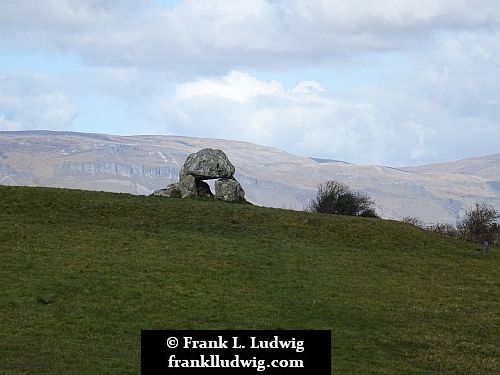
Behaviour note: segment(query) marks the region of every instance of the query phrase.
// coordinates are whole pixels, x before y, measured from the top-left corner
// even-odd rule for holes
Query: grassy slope
[[[498,341],[499,333],[499,253],[492,253],[486,257],[475,247],[423,231],[402,223],[371,219],[340,217],[215,202],[37,188],[0,187],[0,346],[1,374],[138,374],[140,361],[140,329],[251,329],[332,329],[334,374],[500,374]]]

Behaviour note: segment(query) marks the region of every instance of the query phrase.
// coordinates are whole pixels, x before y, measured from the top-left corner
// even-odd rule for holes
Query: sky
[[[241,140],[279,148],[297,155],[340,160],[361,164],[406,166],[448,161],[500,152],[500,2],[496,0],[193,0],[18,0],[0,2],[0,130],[27,130],[38,129],[102,133],[123,135],[158,134]]]

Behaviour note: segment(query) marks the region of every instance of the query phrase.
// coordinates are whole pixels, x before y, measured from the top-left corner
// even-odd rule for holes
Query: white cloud
[[[58,51],[75,53],[87,61],[97,64],[151,68],[168,72],[222,73],[237,67],[286,67],[348,59],[367,53],[401,49],[417,45],[438,32],[462,30],[472,31],[500,27],[500,8],[496,0],[478,0],[474,2],[463,0],[380,0],[375,2],[334,0],[223,0],[183,0],[174,9],[160,7],[153,2],[134,0],[123,1],[111,0],[45,0],[41,1],[20,0],[13,2],[5,1],[0,3],[0,39],[4,46],[33,49],[51,48]]]
[[[336,158],[359,163],[375,163],[399,166],[498,152],[497,141],[500,137],[500,117],[499,96],[494,84],[500,80],[500,69],[493,77],[490,70],[482,72],[461,55],[457,60],[451,58],[443,45],[407,75],[400,75],[395,81],[343,92],[327,92],[318,81],[303,81],[289,88],[276,81],[263,81],[242,72],[234,71],[224,76],[199,79],[178,85],[175,96],[165,98],[153,106],[152,118],[159,123],[168,124],[165,130],[172,133],[196,136],[239,139],[279,147],[301,155]],[[461,53],[466,53],[471,46],[464,42]],[[444,69],[442,64],[450,64],[450,68]],[[468,109],[462,108],[473,102]],[[445,40],[441,43],[445,45],[450,42]]]
[[[38,0],[0,1],[0,48],[6,53],[17,50],[71,53],[81,58],[85,68],[73,76],[65,75],[48,84],[39,81],[22,83],[20,77],[0,80],[0,127],[5,129],[39,127],[68,127],[77,110],[62,92],[105,92],[126,100],[130,107],[148,107],[150,117],[163,127],[159,131],[186,135],[239,139],[272,145],[300,154],[343,159],[355,162],[400,165],[444,160],[497,152],[500,135],[500,92],[497,87],[500,77],[500,7],[497,0],[381,0],[377,2],[333,0],[184,0],[172,8],[161,8],[152,1],[128,0]],[[321,66],[323,71],[333,70],[338,77],[338,61],[355,82],[360,67],[370,66],[374,58],[388,51],[396,51],[408,64],[404,73],[395,73],[390,65],[384,70],[386,77],[376,77],[348,91],[326,91],[320,78],[311,81],[306,69],[300,83],[290,86],[276,80],[262,80],[246,72],[262,72],[269,78],[277,71]],[[164,93],[178,81],[174,96]]]
[[[63,93],[55,90],[51,90],[46,84],[43,79],[30,75],[24,74],[12,74],[0,78],[0,130],[9,130],[46,129],[67,129],[77,114],[76,108]]]
[[[220,78],[200,79],[196,81],[182,84],[177,87],[176,96],[179,99],[184,100],[199,96],[207,96],[215,98],[224,99],[243,103],[250,101],[260,96],[280,96],[284,94],[282,85],[275,81],[268,82],[260,81],[253,77],[245,73],[237,71],[233,71],[228,75]]]
[[[228,76],[208,78],[178,85],[175,96],[157,103],[153,110],[153,118],[158,122],[168,124],[166,131],[179,134],[238,139],[280,147],[289,151],[304,155],[337,157],[356,162],[383,162],[394,157],[399,153],[404,152],[407,159],[411,153],[422,152],[426,129],[422,126],[413,123],[401,124],[395,121],[390,121],[378,105],[367,102],[350,102],[325,91],[318,82],[304,81],[291,88],[286,88],[278,82],[261,81],[243,72],[231,72]]]

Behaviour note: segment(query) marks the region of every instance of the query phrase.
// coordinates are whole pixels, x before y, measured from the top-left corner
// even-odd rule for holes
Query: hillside
[[[382,217],[398,219],[409,215],[418,217],[425,223],[447,222],[454,223],[476,201],[487,201],[500,211],[500,160],[496,159],[481,164],[481,175],[465,174],[444,169],[440,171],[406,170],[387,167],[355,165],[338,161],[295,156],[274,148],[238,141],[167,136],[120,136],[64,132],[29,131],[25,132],[0,132],[0,184],[73,188],[149,195],[153,190],[165,187],[169,183],[177,181],[178,173],[188,154],[207,147],[223,149],[236,167],[236,177],[244,187],[248,199],[254,203],[263,206],[301,210],[315,193],[318,184],[333,179],[343,181],[353,188],[365,191],[375,199],[378,212]]]
[[[469,158],[452,162],[444,163],[439,163],[421,166],[405,168],[405,170],[422,173],[435,173],[460,174],[481,177],[491,180],[500,192],[500,153],[474,158]]]
[[[498,340],[499,334],[499,303],[500,257],[495,249],[486,258],[477,247],[433,234],[404,223],[373,219],[332,216],[203,200],[186,200],[46,188],[0,187],[0,345],[2,374],[139,374],[141,329],[332,329],[332,364],[335,374],[491,374],[500,372]]]

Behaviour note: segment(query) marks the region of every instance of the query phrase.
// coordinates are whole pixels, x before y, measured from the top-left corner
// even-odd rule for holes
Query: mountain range
[[[156,135],[121,136],[83,133],[44,131],[21,131],[17,132],[0,132],[0,185],[43,186],[129,193],[146,195],[177,180],[179,170],[190,153],[209,147],[223,150],[236,167],[236,177],[245,190],[247,199],[257,205],[298,210],[304,209],[315,194],[318,184],[332,179],[344,182],[353,188],[367,193],[375,200],[377,212],[384,218],[397,219],[407,216],[416,217],[428,224],[440,222],[455,223],[473,203],[485,201],[500,211],[500,154],[444,163],[404,168],[352,164],[341,161],[296,156],[278,149],[240,141]]]

